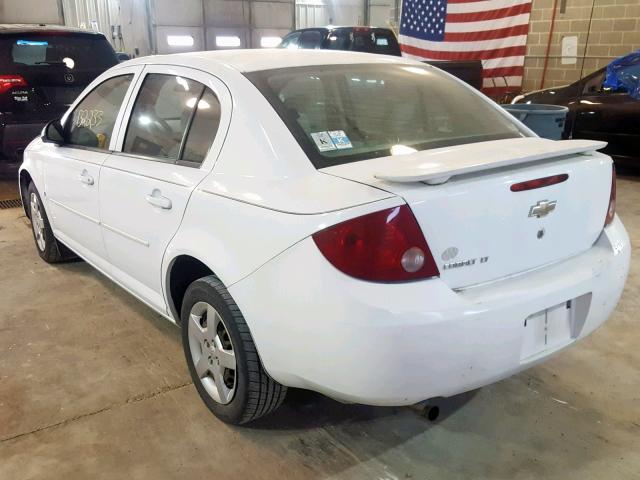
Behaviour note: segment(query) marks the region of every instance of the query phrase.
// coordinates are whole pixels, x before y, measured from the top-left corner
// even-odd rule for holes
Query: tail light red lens
[[[423,234],[411,210],[407,205],[401,206],[372,213],[337,224],[314,234],[313,239],[321,252],[334,267],[346,274],[359,279],[377,282],[403,282],[439,276],[439,272]]]
[[[18,75],[0,75],[0,94],[4,94],[11,89],[17,87],[27,87],[28,85],[26,81],[22,76]]]
[[[611,190],[608,208],[606,217],[605,222],[605,226],[606,226],[612,223],[614,219],[616,210],[616,174],[615,163],[612,166],[612,177]]]

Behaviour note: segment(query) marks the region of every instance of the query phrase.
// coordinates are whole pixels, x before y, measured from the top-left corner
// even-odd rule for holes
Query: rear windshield
[[[394,64],[362,64],[358,65],[334,65],[278,69],[247,73],[248,77],[269,101],[317,168],[372,158],[469,143],[526,136],[508,117],[501,114],[490,101],[430,66]]]
[[[103,36],[95,35],[60,33],[47,34],[33,33],[0,35],[0,69],[9,73],[32,73],[40,69],[55,69],[81,71],[97,70],[104,71],[117,63],[117,59],[111,46]]]
[[[353,30],[339,29],[330,33],[326,45],[326,49],[345,50],[400,56],[401,52],[395,36],[391,31],[385,30],[361,29]]]

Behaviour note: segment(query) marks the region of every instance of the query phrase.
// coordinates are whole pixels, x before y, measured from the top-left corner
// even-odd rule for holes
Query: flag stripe
[[[460,13],[451,13],[448,9],[446,19],[447,23],[452,22],[474,22],[509,17],[525,13],[529,14],[531,10],[531,3],[528,3],[494,10],[489,10],[480,12]]]
[[[524,35],[526,44],[526,36],[528,32],[528,24],[492,30],[471,32],[447,32],[445,29],[444,41],[451,42],[464,42],[488,40],[492,40]]]
[[[510,88],[517,87],[521,86],[522,82],[522,76],[505,76],[505,77],[483,78],[483,89],[486,88],[505,87]]]
[[[497,96],[509,92],[519,91],[523,82],[524,63],[532,0],[403,0],[399,40],[403,56],[423,60],[447,60],[452,61],[481,60],[483,67],[483,91]]]
[[[482,74],[483,78],[488,78],[504,76],[523,76],[524,72],[524,67],[520,65],[515,66],[506,67],[490,68],[484,68]]]
[[[482,91],[485,95],[493,97],[496,97],[500,95],[504,95],[508,93],[513,93],[511,88],[502,86],[503,87],[484,87],[483,86]]]
[[[526,51],[526,45],[521,45],[510,47],[486,50],[455,52],[449,51],[429,50],[405,44],[401,44],[401,51],[426,59],[439,60],[478,60],[492,59],[500,57],[517,56],[524,56]]]
[[[492,30],[505,28],[518,25],[528,25],[530,14],[521,14],[516,16],[478,22],[469,22],[447,23],[445,27],[445,33],[454,32],[470,32]]]
[[[516,66],[520,65],[520,66],[524,65],[524,56],[508,56],[504,57],[500,57],[493,59],[483,59],[483,69],[490,69],[502,67]]]
[[[413,37],[401,36],[401,43],[417,47],[426,50],[455,53],[460,52],[467,52],[480,51],[485,52],[494,49],[502,49],[510,47],[522,46],[526,45],[526,34],[517,36],[490,40],[462,42],[440,42],[416,39]],[[496,58],[494,57],[485,57],[488,58]]]
[[[532,0],[487,0],[479,2],[459,1],[453,1],[449,0],[447,3],[447,11],[450,13],[462,13],[477,12],[502,9],[522,4],[530,4]]]

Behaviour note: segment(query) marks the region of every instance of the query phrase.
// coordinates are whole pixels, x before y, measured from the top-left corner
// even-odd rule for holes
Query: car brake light
[[[513,184],[511,185],[510,190],[513,192],[527,191],[528,190],[536,189],[556,184],[564,182],[569,178],[568,174],[561,174],[530,180]]]
[[[612,223],[614,219],[616,210],[616,173],[615,164],[612,164],[612,179],[610,197],[604,226],[606,226]]]
[[[28,85],[26,81],[22,76],[18,75],[0,75],[0,94],[4,94],[11,89],[17,87],[27,87]]]
[[[313,239],[320,251],[333,266],[344,273],[353,277],[374,282],[403,282],[439,276],[439,272],[425,238],[411,210],[407,204],[357,217],[327,228],[314,234]]]

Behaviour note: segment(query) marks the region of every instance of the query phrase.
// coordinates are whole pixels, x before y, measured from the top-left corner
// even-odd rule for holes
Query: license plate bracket
[[[542,310],[531,315],[525,319],[521,355],[521,361],[558,349],[574,340],[578,337],[587,315],[591,299],[591,294],[586,294]]]

